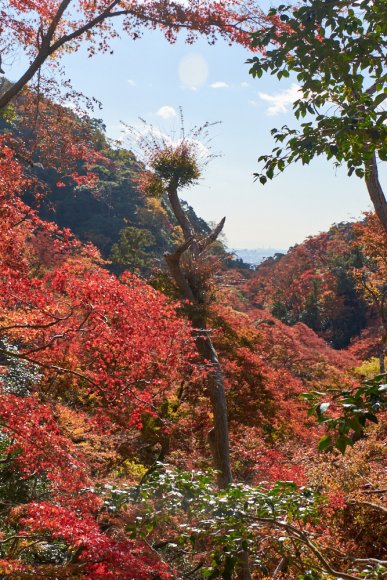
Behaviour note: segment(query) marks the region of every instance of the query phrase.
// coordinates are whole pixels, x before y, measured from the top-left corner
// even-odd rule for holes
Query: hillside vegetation
[[[197,579],[380,580],[387,575],[386,482],[387,228],[383,218],[385,198],[377,177],[376,158],[383,160],[383,122],[379,127],[382,78],[375,42],[382,42],[383,2],[359,3],[363,19],[356,16],[349,0],[339,4],[308,0],[294,10],[284,5],[265,14],[252,2],[195,2],[189,3],[62,0],[10,1],[1,14],[5,25],[0,54],[11,58],[16,43],[30,62],[18,82],[0,82],[0,578],[52,578],[148,580]],[[299,74],[303,97],[295,104],[295,112],[314,114],[322,107],[316,128],[306,121],[300,133],[288,132],[287,164],[300,154],[305,164],[317,153],[347,163],[349,171],[365,181],[376,209],[355,223],[342,223],[252,268],[231,255],[221,240],[225,219],[208,225],[181,199],[186,187],[198,186],[211,155],[203,160],[201,141],[212,127],[208,122],[187,132],[182,117],[179,137],[170,141],[147,127],[139,136],[137,155],[106,137],[103,121],[93,118],[90,100],[75,95],[84,108],[68,107],[69,82],[58,80],[57,58],[87,42],[91,53],[108,50],[117,33],[112,18],[122,18],[123,31],[134,41],[144,28],[160,28],[171,43],[181,29],[187,30],[189,43],[202,33],[212,42],[218,36],[252,50],[252,76],[274,71],[281,78],[305,59],[305,37],[309,48],[308,58],[331,63],[328,76],[319,77],[320,101],[304,67]],[[286,167],[276,148],[272,156],[265,156],[261,184]],[[332,81],[338,85],[343,117],[328,116],[323,107],[332,95]],[[343,42],[357,72],[342,63]],[[363,92],[363,75],[381,79]],[[343,92],[338,77],[344,66],[348,89]],[[54,66],[52,77],[42,76],[43,63]],[[351,117],[351,128],[340,125]],[[277,142],[287,137],[276,132]]]

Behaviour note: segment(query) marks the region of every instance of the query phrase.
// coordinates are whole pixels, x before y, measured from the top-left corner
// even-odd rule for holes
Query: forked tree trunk
[[[209,433],[208,437],[215,468],[218,472],[218,485],[222,488],[232,482],[228,429],[227,403],[226,398],[223,373],[207,327],[207,321],[203,302],[204,288],[201,287],[200,280],[195,280],[194,287],[181,267],[181,259],[184,253],[189,249],[196,260],[200,260],[200,255],[218,236],[224,225],[224,218],[220,223],[209,235],[201,239],[197,239],[193,228],[181,205],[177,192],[178,180],[172,180],[167,190],[169,201],[174,214],[183,232],[185,242],[173,253],[165,255],[166,262],[170,273],[180,291],[182,298],[189,300],[192,304],[190,319],[194,330],[197,349],[201,358],[208,366],[207,387],[213,415],[213,427]]]
[[[198,279],[193,286],[181,266],[181,259],[184,253],[189,249],[196,260],[200,260],[201,253],[213,242],[217,239],[224,226],[225,218],[205,237],[198,239],[190,222],[182,207],[177,193],[178,181],[176,180],[170,183],[167,191],[170,204],[177,220],[182,229],[185,241],[174,253],[165,255],[166,260],[170,273],[181,293],[182,297],[189,300],[193,307],[191,311],[190,318],[193,328],[198,353],[208,367],[207,386],[208,394],[211,404],[213,416],[213,426],[208,435],[214,466],[218,473],[218,484],[220,488],[224,488],[232,482],[229,441],[227,403],[222,369],[207,326],[207,319],[205,311],[204,289]],[[242,550],[238,555],[236,570],[238,580],[251,580],[249,561],[249,554],[247,550]]]

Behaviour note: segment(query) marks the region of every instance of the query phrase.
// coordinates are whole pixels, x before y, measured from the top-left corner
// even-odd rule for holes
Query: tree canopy
[[[154,0],[146,2],[123,0],[33,0],[26,2],[19,0],[11,0],[2,11],[0,28],[1,36],[0,46],[3,64],[3,73],[8,74],[6,59],[14,49],[15,43],[24,50],[30,61],[28,66],[20,78],[5,90],[0,96],[0,109],[4,108],[27,84],[41,68],[46,61],[53,62],[60,52],[76,50],[81,42],[88,42],[90,56],[98,51],[110,51],[110,41],[119,35],[119,28],[133,40],[139,38],[145,29],[161,29],[169,42],[174,42],[178,33],[183,30],[187,32],[187,42],[192,43],[199,34],[204,34],[212,43],[219,36],[233,42],[250,45],[250,32],[256,27],[262,16],[262,12],[253,0],[228,0],[222,3],[212,0],[193,0],[188,3]]]
[[[270,154],[260,156],[259,161],[263,162],[263,170],[256,175],[263,184],[278,172],[282,172],[290,164],[297,161],[307,164],[316,156],[323,155],[338,165],[346,164],[349,176],[353,174],[365,179],[370,196],[380,221],[387,232],[387,203],[378,178],[377,160],[387,160],[387,138],[386,113],[383,104],[387,96],[386,82],[387,78],[386,59],[387,8],[384,0],[345,0],[338,2],[319,0],[304,0],[298,7],[284,4],[270,10],[268,16],[271,20],[271,25],[265,26],[253,34],[253,45],[262,53],[249,59],[251,76],[258,78],[266,71],[280,79],[295,76],[299,84],[299,96],[293,105],[294,116],[302,121],[300,128],[291,128],[286,125],[279,129],[273,128],[272,133],[277,145]]]

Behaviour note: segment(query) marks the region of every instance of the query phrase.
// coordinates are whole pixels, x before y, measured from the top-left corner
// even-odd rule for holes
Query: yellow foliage
[[[365,379],[370,379],[379,374],[380,370],[380,362],[378,358],[374,357],[367,360],[363,361],[361,365],[355,368],[354,371],[355,375]],[[385,357],[385,364],[387,369],[387,357]]]
[[[144,208],[139,208],[137,213],[141,224],[149,229],[153,226],[157,228],[163,227],[169,225],[169,220],[168,215],[166,211],[162,206],[160,200],[153,198],[146,198]]]
[[[143,464],[127,459],[119,465],[116,469],[114,473],[117,477],[122,477],[129,478],[133,480],[139,481],[143,478],[147,471],[147,468]]]

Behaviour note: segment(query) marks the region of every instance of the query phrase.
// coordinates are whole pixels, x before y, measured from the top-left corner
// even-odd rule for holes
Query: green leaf
[[[347,446],[353,445],[352,441],[347,437],[344,435],[340,435],[336,441],[335,446],[344,456]]]
[[[372,422],[377,424],[378,423],[378,419],[374,414],[370,413],[366,413],[365,416],[365,418]]]
[[[318,446],[319,453],[320,452],[327,450],[327,449],[332,447],[332,441],[330,436],[328,435],[324,435],[320,440]]]

